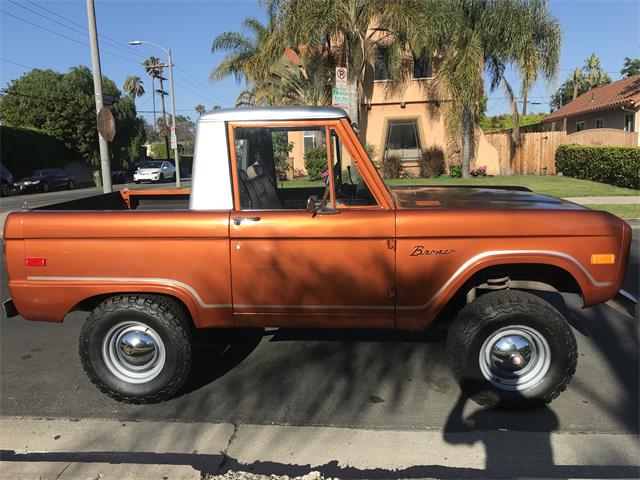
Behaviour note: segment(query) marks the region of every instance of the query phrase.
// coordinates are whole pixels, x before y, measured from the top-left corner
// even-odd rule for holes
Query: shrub
[[[325,146],[319,146],[307,150],[304,156],[304,164],[310,179],[312,180],[320,178],[322,172],[326,171],[328,167],[327,150]]]
[[[484,166],[479,167],[470,171],[470,175],[476,177],[483,177],[487,175],[486,171],[488,167]]]
[[[560,145],[556,152],[556,167],[563,175],[600,182],[627,188],[640,189],[640,147],[595,146],[571,145]]]
[[[376,146],[370,143],[366,143],[365,147],[364,147],[367,154],[372,161],[374,161],[376,156],[377,156],[377,150]]]
[[[402,161],[400,156],[392,154],[393,155],[382,156],[380,168],[382,176],[386,179],[398,179],[401,177],[402,169]]]
[[[426,149],[422,150],[419,162],[420,165],[419,176],[425,178],[437,177],[443,175],[445,171],[445,156],[444,151],[439,147],[433,146]]]
[[[452,178],[461,178],[462,176],[462,166],[459,164],[451,164],[449,168],[449,173]]]

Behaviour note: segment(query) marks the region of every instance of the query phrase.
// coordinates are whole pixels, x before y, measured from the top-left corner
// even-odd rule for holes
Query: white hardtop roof
[[[273,106],[269,107],[247,107],[223,109],[214,110],[202,115],[197,122],[244,121],[275,121],[337,119],[347,117],[347,113],[343,109],[335,107],[299,106],[292,107],[286,106]]]

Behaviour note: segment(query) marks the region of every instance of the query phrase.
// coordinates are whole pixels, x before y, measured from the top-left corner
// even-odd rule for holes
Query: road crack
[[[222,458],[216,470],[216,474],[220,473],[222,469],[227,461],[228,457],[228,452],[232,444],[236,439],[239,428],[239,424],[233,423],[234,429],[232,433],[229,438],[227,445],[224,450],[221,451]]]

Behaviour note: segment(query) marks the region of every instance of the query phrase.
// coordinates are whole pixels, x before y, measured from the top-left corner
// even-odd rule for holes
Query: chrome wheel
[[[102,351],[103,359],[110,372],[120,380],[130,383],[139,384],[149,382],[158,376],[163,369],[166,359],[166,353],[164,344],[161,338],[153,329],[142,323],[134,321],[128,321],[117,324],[108,331],[102,342]]]
[[[542,334],[531,327],[520,325],[515,325],[502,328],[494,332],[485,340],[480,351],[479,358],[480,369],[485,379],[498,388],[509,391],[519,391],[529,389],[539,384],[547,374],[551,363],[551,353],[548,343]]]

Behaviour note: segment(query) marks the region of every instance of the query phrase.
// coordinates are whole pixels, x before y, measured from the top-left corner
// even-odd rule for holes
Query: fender
[[[583,297],[585,307],[605,300],[612,295],[615,285],[614,280],[597,280],[591,273],[580,261],[567,253],[549,250],[493,250],[479,253],[468,259],[442,284],[440,288],[423,303],[415,305],[397,305],[397,329],[423,329],[434,320],[437,315],[472,276],[487,267],[510,264],[531,264],[555,266],[564,270],[573,277],[579,287]],[[611,278],[615,277],[614,270]]]
[[[178,280],[161,278],[69,277],[28,276],[26,281],[16,281],[9,283],[14,304],[23,317],[32,320],[59,322],[80,303],[96,296],[129,293],[155,293],[174,297],[184,304],[191,316],[196,328],[219,327],[233,327],[232,304],[207,304],[192,287]]]

